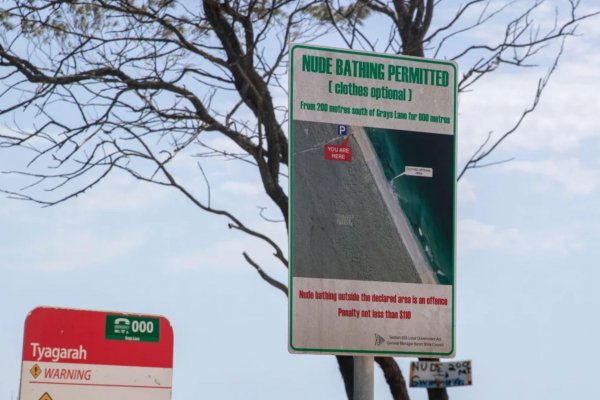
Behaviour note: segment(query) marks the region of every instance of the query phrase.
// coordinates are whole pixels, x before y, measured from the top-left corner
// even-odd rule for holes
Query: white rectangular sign
[[[410,387],[431,388],[437,388],[472,385],[471,360],[465,361],[441,362],[411,362],[410,377]]]
[[[410,166],[406,166],[405,174],[410,176],[414,176],[429,177],[429,178],[433,177],[433,169],[431,168],[419,167]]]
[[[290,256],[289,350],[298,353],[417,355],[449,358],[454,355],[455,209],[456,85],[456,65],[451,62],[292,44],[290,55]]]

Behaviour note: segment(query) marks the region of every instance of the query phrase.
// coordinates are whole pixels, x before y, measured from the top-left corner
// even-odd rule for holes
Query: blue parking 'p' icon
[[[340,136],[344,137],[348,135],[349,134],[349,130],[347,125],[337,125],[337,134]]]

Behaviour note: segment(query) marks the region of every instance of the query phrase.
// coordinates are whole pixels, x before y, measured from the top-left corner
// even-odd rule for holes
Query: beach
[[[293,268],[293,277],[340,279],[433,284],[437,282],[430,266],[380,166],[375,153],[363,128],[352,126],[349,144],[352,149],[352,162],[325,160],[324,147],[328,144],[340,145],[344,138],[336,135],[336,125],[302,121],[294,121],[293,166],[292,218]]]
[[[433,284],[438,282],[412,230],[405,214],[401,208],[394,193],[390,183],[386,178],[372,146],[366,134],[365,130],[361,127],[352,127],[351,133],[353,134],[380,193],[391,218],[404,245],[409,254],[418,275],[421,283]]]

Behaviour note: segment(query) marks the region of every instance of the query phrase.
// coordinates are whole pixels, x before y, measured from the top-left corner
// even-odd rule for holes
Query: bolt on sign
[[[172,388],[173,346],[173,331],[168,319],[159,316],[40,307],[30,312],[25,322],[20,394],[20,400],[170,400]]]
[[[296,44],[292,44],[290,54],[289,72],[290,146],[290,198],[289,351],[296,353],[452,357],[455,351],[455,263],[457,67],[453,62]]]
[[[425,388],[441,388],[448,387],[472,385],[471,360],[465,361],[441,362],[426,362],[422,361],[416,362],[411,362],[410,375],[410,387]]]

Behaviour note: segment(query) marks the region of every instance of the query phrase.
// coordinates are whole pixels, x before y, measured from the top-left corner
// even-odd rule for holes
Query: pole
[[[354,380],[353,395],[353,400],[374,400],[374,356],[354,356],[354,372],[353,376]]]

